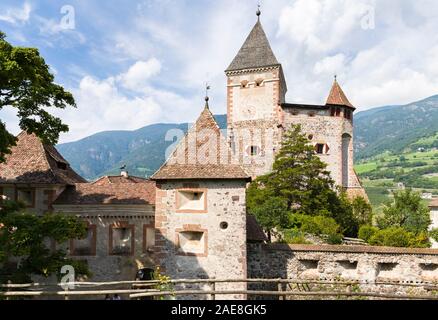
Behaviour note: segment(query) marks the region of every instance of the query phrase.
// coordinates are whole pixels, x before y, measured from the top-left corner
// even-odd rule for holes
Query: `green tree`
[[[62,120],[50,114],[47,110],[49,108],[64,108],[68,106],[75,106],[75,102],[72,94],[64,90],[63,87],[54,83],[54,77],[50,71],[49,67],[40,55],[38,49],[32,48],[14,47],[5,40],[5,34],[0,31],[0,110],[4,107],[9,106],[17,109],[17,114],[20,120],[19,123],[20,128],[30,133],[34,133],[46,143],[51,144],[56,144],[59,137],[59,132],[68,132],[68,126],[62,123]],[[10,153],[10,148],[14,145],[16,141],[15,137],[8,132],[4,124],[0,120],[0,162],[4,162],[6,154]]]
[[[9,201],[4,201],[0,211],[0,282],[5,282],[10,280],[14,283],[23,283],[31,281],[31,275],[41,275],[47,277],[53,274],[59,275],[60,270],[63,265],[72,265],[75,269],[76,275],[89,275],[88,267],[82,262],[73,260],[66,257],[66,253],[61,249],[57,249],[53,251],[49,248],[47,242],[51,239],[56,242],[58,246],[66,242],[70,239],[80,239],[86,237],[86,225],[75,217],[58,214],[47,214],[40,217],[23,211],[24,205]],[[20,257],[20,262],[17,268],[11,268],[11,262],[15,260]]]
[[[327,214],[327,203],[334,184],[329,173],[326,169],[326,164],[321,161],[310,144],[306,136],[302,134],[300,126],[293,126],[292,129],[285,134],[280,151],[276,156],[272,172],[258,178],[253,182],[254,188],[259,189],[262,195],[274,195],[285,200],[288,209],[300,213],[314,215]]]
[[[408,231],[417,235],[423,232],[427,232],[431,223],[430,216],[430,212],[427,206],[422,201],[420,194],[409,189],[408,189],[394,193],[394,201],[383,208],[383,216],[377,219],[378,226],[382,229],[393,227],[401,227]]]
[[[326,169],[327,165],[321,161],[307,137],[301,131],[301,126],[297,125],[292,127],[285,135],[280,150],[276,156],[272,171],[265,175],[258,177],[250,186],[247,193],[247,204],[249,212],[258,211],[257,220],[270,220],[269,216],[263,219],[261,215],[270,215],[269,210],[259,210],[268,199],[274,198],[283,200],[290,214],[302,214],[312,216],[320,216],[331,217],[341,226],[342,232],[350,236],[356,236],[358,229],[358,224],[354,218],[351,204],[343,192],[334,190],[334,182]]]
[[[367,201],[362,197],[357,197],[353,199],[351,203],[353,211],[353,214],[355,218],[360,226],[365,225],[370,225],[372,224],[373,216],[373,212],[372,207],[368,201]]]
[[[251,212],[256,218],[260,225],[264,230],[267,233],[269,242],[271,243],[272,235],[276,230],[279,231],[279,229],[287,228],[289,223],[289,215],[286,202],[282,199],[277,197],[271,197],[266,199],[267,200],[260,204],[262,205],[254,206]]]

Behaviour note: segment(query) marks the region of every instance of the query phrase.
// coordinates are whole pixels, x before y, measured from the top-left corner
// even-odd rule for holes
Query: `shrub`
[[[429,238],[429,234],[426,232],[421,232],[421,233],[414,237],[410,240],[409,247],[414,248],[429,248],[431,245]]]
[[[319,236],[322,235],[328,235],[340,233],[339,232],[340,227],[333,218],[321,216],[310,216],[298,214],[293,214],[290,219],[291,223],[291,227],[296,228],[303,232]]]
[[[411,233],[402,228],[398,227],[394,227],[380,230],[373,235],[369,239],[369,244],[379,246],[402,247],[409,247],[410,242],[412,238]]]
[[[372,226],[368,225],[363,225],[359,230],[358,237],[363,240],[367,242],[368,242],[371,237],[376,234],[379,230],[377,227]]]
[[[438,241],[438,228],[436,228],[430,231],[429,232],[430,237],[436,241]]]
[[[428,237],[428,233],[422,232],[417,235],[411,232],[407,231],[403,228],[399,227],[392,227],[378,231],[368,239],[369,244],[379,246],[402,247],[421,248],[425,248],[430,247],[430,243]]]
[[[287,229],[289,230],[284,230],[283,233],[284,237],[283,242],[290,244],[311,244],[311,242],[307,241],[304,234],[300,231],[296,229]]]
[[[328,234],[327,241],[328,243],[334,245],[338,244],[342,244],[343,240],[343,236],[340,234],[330,234],[329,236]]]
[[[299,214],[294,214],[290,216],[290,224],[292,229],[286,230],[284,233],[285,242],[290,243],[310,243],[305,240],[305,233],[310,234],[325,238],[329,244],[338,244],[342,243],[343,236],[340,232],[340,227],[333,218],[322,216],[311,216]]]

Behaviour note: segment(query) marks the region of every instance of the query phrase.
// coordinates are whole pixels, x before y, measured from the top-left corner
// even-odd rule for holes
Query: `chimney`
[[[124,170],[121,171],[121,176],[124,177],[126,177],[127,179],[128,175],[128,171]]]

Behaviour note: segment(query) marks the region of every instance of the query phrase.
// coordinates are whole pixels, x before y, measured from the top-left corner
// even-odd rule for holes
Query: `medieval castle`
[[[163,165],[150,179],[129,176],[127,172],[122,172],[121,176],[105,176],[94,182],[87,182],[76,173],[54,147],[43,144],[36,136],[22,133],[18,136],[18,142],[4,164],[0,164],[0,194],[12,199],[24,201],[30,209],[40,214],[51,211],[80,216],[88,225],[88,238],[81,240],[71,240],[68,247],[70,255],[86,260],[94,275],[93,280],[133,280],[139,269],[161,267],[171,278],[225,278],[242,279],[257,272],[249,270],[249,263],[276,259],[254,258],[260,252],[249,254],[249,243],[265,243],[266,237],[254,218],[247,216],[245,193],[248,181],[270,171],[283,134],[294,124],[300,124],[322,160],[326,162],[336,184],[346,190],[350,196],[366,196],[353,168],[353,118],[354,108],[335,79],[326,103],[322,105],[291,104],[285,101],[287,87],[281,64],[276,60],[259,18],[239,52],[225,72],[227,77],[227,112],[228,120],[227,137],[223,136],[208,107],[208,101],[196,122]],[[234,283],[233,289],[245,288],[245,283]],[[309,250],[313,260],[317,260],[314,248]],[[371,268],[364,266],[365,274],[369,276]],[[302,272],[298,265],[296,272]]]

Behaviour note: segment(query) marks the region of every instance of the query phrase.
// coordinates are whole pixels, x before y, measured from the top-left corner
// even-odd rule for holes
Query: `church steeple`
[[[236,56],[230,65],[226,70],[226,72],[246,69],[280,65],[273,52],[260,21],[260,10],[257,11],[258,20]]]
[[[330,93],[327,99],[326,105],[334,105],[347,106],[351,108],[355,108],[354,107],[349,101],[342,89],[337,81],[337,76],[335,76],[334,82],[331,89]]]

